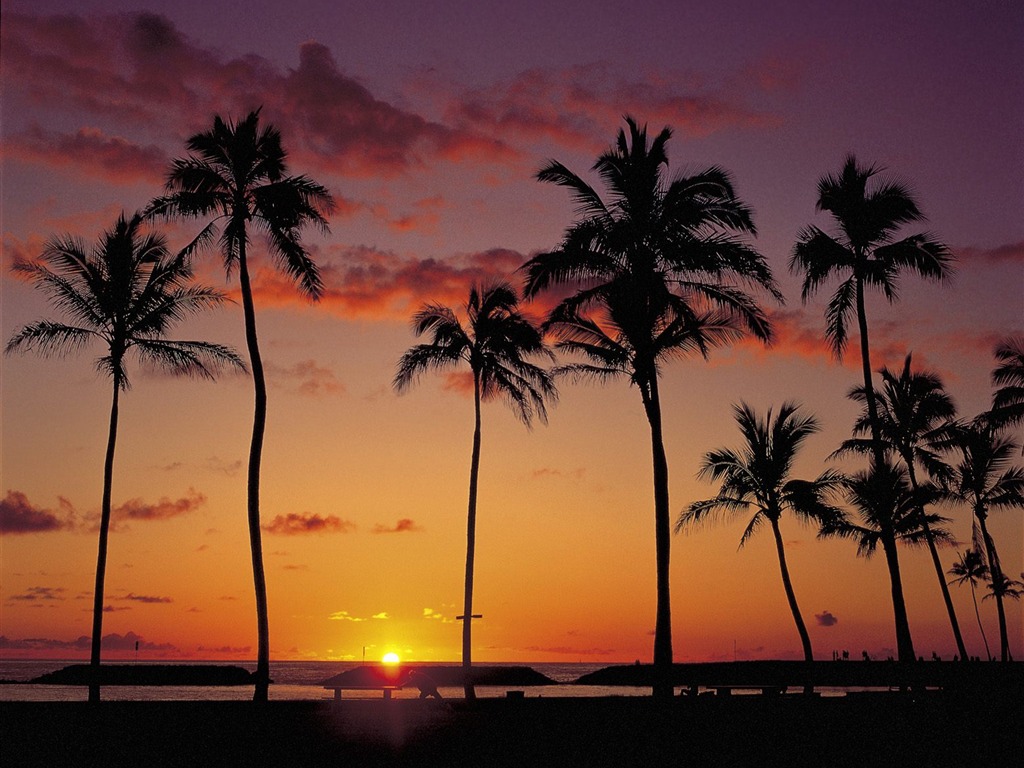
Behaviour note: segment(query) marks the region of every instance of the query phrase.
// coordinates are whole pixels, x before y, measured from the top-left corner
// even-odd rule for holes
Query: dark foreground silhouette
[[[793,766],[980,766],[1019,747],[1019,698],[1008,693],[970,695],[934,692],[920,693],[880,693],[834,698],[807,697],[801,694],[780,696],[679,697],[666,701],[635,697],[587,698],[534,697],[518,699],[279,702],[139,702],[63,703],[7,702],[0,704],[0,751],[5,768],[46,765],[128,767],[219,765],[274,766],[632,766],[781,765]]]

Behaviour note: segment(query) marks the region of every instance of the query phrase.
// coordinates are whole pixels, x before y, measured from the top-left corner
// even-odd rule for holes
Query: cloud
[[[112,518],[126,518],[132,520],[163,520],[191,513],[204,504],[208,497],[190,488],[186,496],[175,500],[171,500],[165,497],[156,503],[147,503],[139,498],[131,499],[112,509]]]
[[[162,182],[170,157],[156,145],[140,146],[123,137],[106,135],[99,129],[84,126],[73,133],[54,133],[45,131],[35,125],[25,131],[5,137],[2,150],[4,157],[39,163],[57,168],[69,168],[84,175],[100,177],[115,183],[147,182],[156,184]]]
[[[438,620],[444,623],[455,623],[455,619],[448,616],[448,615],[437,612],[430,608],[424,608],[422,616],[423,619],[434,620]]]
[[[229,461],[214,456],[209,458],[205,461],[204,466],[208,471],[232,477],[236,476],[244,467],[244,462],[240,459]]]
[[[371,533],[378,534],[404,533],[406,532],[422,532],[424,529],[413,520],[408,518],[403,518],[398,520],[393,527],[389,527],[383,524],[376,524]]]
[[[816,621],[819,626],[828,627],[834,626],[840,620],[827,610],[821,613],[815,614]]]
[[[169,597],[159,596],[137,595],[133,593],[129,593],[123,596],[112,598],[116,600],[132,601],[150,604],[172,603],[174,601]]]
[[[28,588],[22,593],[12,595],[7,599],[10,601],[29,602],[46,601],[62,601],[67,599],[63,594],[66,590],[61,588],[35,586]]]
[[[26,534],[58,531],[73,527],[73,511],[66,499],[61,498],[62,514],[34,506],[23,492],[8,489],[7,495],[0,502],[0,534]]]
[[[73,640],[63,640],[47,638],[31,638],[15,639],[0,636],[0,650],[18,650],[41,651],[55,650],[78,651],[88,651],[91,646],[91,637],[82,635]],[[101,646],[106,651],[135,651],[137,642],[139,651],[164,652],[178,651],[175,645],[168,643],[154,643],[129,630],[125,635],[114,633],[103,636]]]
[[[243,646],[239,647],[231,646],[224,646],[210,647],[199,645],[196,650],[200,652],[228,655],[248,655],[251,651],[251,646]]]
[[[550,647],[534,646],[530,646],[523,649],[530,652],[548,653],[581,657],[588,656],[605,656],[612,655],[616,653],[615,649],[591,648],[580,648],[564,646],[554,646]]]
[[[990,248],[963,247],[953,250],[960,261],[967,263],[983,261],[995,264],[1005,263],[1014,264],[1024,264],[1024,241],[1017,241]]]
[[[563,478],[579,481],[583,479],[586,473],[586,469],[582,467],[567,471],[554,468],[544,467],[533,470],[530,474],[531,479],[554,478],[562,479]]]
[[[374,615],[370,618],[380,620],[385,620],[390,618],[387,612],[381,612]]]
[[[278,515],[269,523],[262,526],[265,531],[272,534],[293,535],[315,533],[346,533],[353,532],[356,528],[356,524],[333,515],[322,516],[318,514],[308,514],[290,513],[286,515]]]
[[[345,393],[345,388],[332,369],[319,365],[313,360],[305,360],[288,367],[277,366],[272,363],[266,365],[268,376],[277,381],[283,383],[290,389],[302,395],[313,397],[338,396]]]
[[[367,620],[366,619],[352,616],[346,611],[340,611],[331,614],[328,616],[329,620],[340,621],[362,622]]]

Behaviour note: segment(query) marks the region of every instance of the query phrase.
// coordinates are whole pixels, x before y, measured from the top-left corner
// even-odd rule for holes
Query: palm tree
[[[450,307],[427,303],[414,315],[412,324],[415,335],[431,334],[431,342],[411,347],[399,361],[393,385],[398,392],[406,391],[425,371],[443,371],[467,365],[472,373],[475,421],[469,483],[466,561],[464,591],[462,653],[465,696],[470,699],[476,698],[471,676],[472,655],[471,632],[473,613],[473,584],[478,481],[481,446],[481,402],[501,396],[528,428],[535,416],[547,423],[546,402],[558,398],[550,373],[527,360],[530,355],[550,356],[539,329],[520,311],[516,291],[506,282],[483,287],[472,287],[465,307],[466,324]]]
[[[986,580],[989,572],[982,551],[975,547],[959,554],[959,560],[951,566],[949,573],[957,578],[952,581],[960,586],[966,583],[970,585],[978,625],[986,650],[986,659],[991,661],[991,653],[980,615],[976,593],[977,582]]]
[[[242,298],[246,341],[254,386],[254,416],[247,475],[247,509],[257,614],[258,643],[254,701],[267,701],[269,685],[269,623],[260,526],[260,471],[266,419],[267,397],[265,375],[258,343],[254,302],[250,278],[248,251],[251,225],[266,234],[269,250],[279,266],[311,300],[317,300],[323,290],[319,270],[304,248],[300,232],[308,223],[328,232],[326,217],[333,209],[333,199],[324,187],[303,176],[286,176],[286,156],[278,130],[269,125],[260,127],[258,109],[236,124],[215,115],[213,129],[193,135],[186,141],[190,156],[175,160],[166,183],[167,194],[151,202],[149,215],[207,218],[223,222],[219,243],[228,276],[237,266]]]
[[[1003,598],[1013,583],[1003,572],[996,547],[987,525],[988,514],[993,509],[1024,509],[1024,468],[1012,464],[1020,446],[987,418],[986,413],[970,422],[962,423],[950,429],[944,445],[959,454],[959,460],[953,467],[953,474],[944,487],[950,498],[971,508],[983,542],[999,620],[1001,661],[1011,660]]]
[[[791,270],[804,272],[802,297],[805,302],[826,282],[836,275],[843,279],[826,308],[826,336],[836,357],[841,357],[848,342],[848,325],[855,314],[859,330],[864,393],[873,443],[873,457],[876,464],[884,464],[884,452],[872,380],[867,317],[865,303],[865,287],[875,287],[892,303],[898,298],[897,279],[902,271],[912,270],[925,279],[946,280],[951,276],[951,255],[946,245],[934,239],[928,233],[917,233],[898,240],[894,239],[901,226],[924,219],[910,190],[897,181],[880,180],[870,192],[867,183],[882,170],[873,166],[860,166],[853,155],[849,154],[839,175],[829,175],[819,179],[817,210],[830,213],[838,226],[839,233],[834,236],[813,225],[801,231],[790,262]]]
[[[999,363],[992,373],[992,383],[998,387],[993,397],[993,407],[989,414],[989,418],[999,425],[1009,426],[1019,424],[1024,418],[1024,337],[1016,336],[1003,339],[996,347],[995,355]]]
[[[698,477],[710,479],[721,483],[717,497],[692,503],[680,516],[676,525],[676,533],[687,527],[708,521],[712,518],[753,512],[740,540],[740,548],[767,520],[773,532],[784,589],[797,628],[806,662],[814,659],[809,636],[798,606],[786,560],[780,525],[781,514],[787,510],[802,519],[823,521],[841,513],[826,501],[828,494],[841,486],[844,478],[829,469],[813,481],[791,479],[790,474],[798,449],[809,436],[819,431],[818,421],[812,416],[798,416],[796,403],[784,403],[774,421],[771,409],[761,421],[746,403],[733,407],[736,421],[745,439],[742,450],[720,449],[706,453]]]
[[[663,443],[659,372],[666,360],[696,352],[706,357],[711,346],[737,338],[745,329],[764,342],[771,341],[771,328],[766,315],[743,287],[761,287],[782,302],[766,260],[741,239],[756,232],[749,208],[736,197],[729,174],[715,167],[666,180],[668,127],[649,142],[646,129],[627,116],[628,135],[620,129],[615,146],[601,155],[593,166],[607,189],[607,201],[591,186],[559,162],[552,161],[537,174],[538,180],[568,188],[577,205],[579,220],[567,229],[560,247],[537,255],[525,263],[527,297],[560,285],[578,289],[553,309],[546,323],[560,338],[558,348],[582,354],[590,363],[566,366],[561,371],[598,381],[622,375],[639,389],[651,433],[656,539],[657,603],[654,644],[655,696],[671,696],[672,649],[669,574],[671,527],[667,460]]]
[[[46,356],[63,356],[83,348],[94,339],[103,343],[106,353],[96,360],[97,369],[112,378],[113,390],[105,463],[94,596],[89,701],[100,701],[99,676],[106,558],[111,511],[112,485],[120,393],[131,388],[125,365],[132,349],[143,363],[154,364],[173,373],[213,379],[213,373],[223,362],[244,369],[244,365],[230,347],[199,341],[168,340],[164,334],[175,324],[194,313],[222,302],[225,297],[212,289],[190,284],[192,273],[187,250],[171,258],[163,235],[141,232],[142,218],[137,214],[127,220],[122,213],[112,228],[104,232],[91,252],[81,241],[66,234],[47,241],[39,261],[15,263],[13,270],[26,274],[35,287],[44,292],[69,323],[44,319],[23,327],[8,340],[6,352],[35,351]]]
[[[946,477],[950,471],[932,445],[956,415],[954,403],[943,387],[941,379],[936,373],[911,370],[912,356],[908,354],[899,374],[885,368],[879,371],[883,385],[876,395],[879,434],[886,452],[898,456],[906,470],[911,490],[920,499],[920,487],[916,470],[919,465],[932,477]],[[950,594],[942,564],[922,506],[920,510],[922,528],[936,574],[959,655],[966,658],[967,652]],[[869,416],[866,408],[867,394],[862,386],[850,392],[850,398],[866,406],[853,428],[855,435],[865,435],[871,432]],[[850,451],[871,452],[872,441],[856,437],[846,441],[832,456],[838,456]]]
[[[846,480],[847,499],[856,509],[860,522],[853,522],[845,516],[828,519],[819,533],[823,537],[838,537],[854,539],[858,544],[858,555],[870,557],[881,543],[890,576],[891,596],[893,604],[898,659],[903,662],[916,659],[907,614],[896,542],[919,544],[926,541],[925,522],[930,529],[931,535],[937,541],[950,541],[950,535],[943,525],[947,519],[934,514],[922,514],[922,506],[936,495],[934,488],[924,487],[915,492],[911,488],[906,470],[887,461],[880,465],[873,463],[868,470],[857,473]]]

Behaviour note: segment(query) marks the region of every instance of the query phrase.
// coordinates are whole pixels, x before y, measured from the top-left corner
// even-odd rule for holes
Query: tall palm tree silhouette
[[[228,276],[237,267],[242,299],[247,349],[254,383],[254,415],[247,476],[247,510],[257,615],[258,646],[254,693],[254,701],[267,701],[269,685],[269,622],[260,525],[260,470],[266,421],[267,395],[264,369],[259,348],[248,251],[251,226],[265,233],[269,249],[277,264],[309,299],[317,300],[323,290],[319,270],[302,243],[301,229],[310,224],[328,232],[326,216],[334,209],[333,199],[324,187],[304,176],[287,176],[286,156],[279,131],[271,125],[260,126],[258,109],[236,123],[215,116],[212,129],[194,135],[185,142],[190,155],[174,161],[166,183],[167,194],[151,202],[149,215],[207,218],[223,222],[219,243]]]
[[[1015,583],[1007,578],[1001,566],[997,549],[987,524],[988,515],[992,509],[1024,509],[1024,468],[1012,464],[1021,446],[992,423],[985,413],[970,422],[959,424],[950,429],[945,445],[958,455],[952,475],[945,486],[951,500],[970,506],[981,536],[993,594],[996,601],[1000,635],[1000,657],[1002,661],[1011,660],[1004,603],[1004,598]]]
[[[773,533],[785,594],[797,628],[805,660],[814,661],[811,642],[797,602],[786,559],[779,521],[786,510],[805,520],[825,521],[842,513],[828,502],[829,495],[842,487],[843,476],[828,469],[812,481],[793,479],[789,477],[798,450],[809,436],[819,431],[818,421],[812,416],[797,416],[798,405],[784,402],[774,420],[771,408],[761,421],[749,405],[742,403],[733,407],[735,419],[745,440],[741,450],[719,449],[706,453],[698,477],[710,479],[720,484],[718,496],[693,503],[677,518],[676,531],[721,517],[753,513],[741,537],[740,548],[767,520]]]
[[[558,398],[550,373],[527,360],[531,356],[550,356],[540,331],[519,309],[517,292],[506,282],[485,287],[472,286],[465,308],[465,325],[451,308],[435,304],[424,305],[414,316],[412,325],[416,336],[430,333],[431,342],[411,347],[399,361],[393,384],[398,392],[406,391],[425,371],[443,371],[467,365],[472,375],[475,418],[469,484],[467,527],[467,547],[464,589],[462,651],[465,697],[476,698],[471,676],[472,652],[471,640],[478,484],[481,444],[482,401],[501,396],[528,428],[535,416],[546,423],[547,417],[546,402]]]
[[[991,653],[980,615],[976,593],[976,588],[979,581],[984,581],[988,578],[989,572],[982,551],[976,547],[959,553],[959,559],[949,570],[949,574],[957,577],[952,581],[958,585],[969,584],[971,588],[971,592],[978,625],[986,651],[986,661],[992,658]]]
[[[556,305],[546,323],[559,337],[558,348],[582,354],[590,363],[562,367],[563,372],[601,380],[622,375],[639,389],[651,433],[656,541],[657,602],[654,646],[655,696],[671,696],[672,643],[669,580],[671,526],[667,460],[663,441],[661,403],[658,380],[662,363],[694,352],[707,356],[710,347],[734,339],[746,330],[765,343],[771,340],[770,324],[763,311],[743,288],[760,287],[782,302],[766,260],[741,239],[756,232],[749,208],[736,197],[729,174],[714,167],[666,181],[668,127],[649,142],[647,129],[626,116],[628,131],[620,130],[615,145],[597,159],[594,168],[606,186],[607,199],[562,164],[552,161],[537,174],[538,180],[568,188],[577,206],[579,220],[567,229],[560,247],[537,255],[524,264],[528,297],[562,284],[579,290]]]
[[[924,218],[909,188],[899,182],[881,179],[869,190],[869,182],[881,172],[876,166],[859,166],[854,155],[848,155],[839,175],[826,175],[819,180],[817,210],[828,212],[836,222],[838,233],[833,236],[812,224],[801,231],[790,262],[790,270],[804,272],[802,296],[805,301],[834,276],[842,279],[826,310],[826,336],[835,355],[841,357],[848,342],[850,318],[855,316],[859,331],[864,393],[873,442],[873,459],[878,464],[885,462],[872,380],[865,291],[868,287],[880,290],[891,303],[898,298],[898,276],[909,269],[926,279],[943,280],[950,278],[952,257],[947,247],[927,233],[918,233],[896,240],[895,236],[903,225],[920,221]]]
[[[996,347],[995,354],[998,363],[992,374],[992,383],[998,387],[993,398],[993,407],[989,414],[990,420],[999,425],[1011,426],[1024,422],[1024,337],[1016,336],[1003,339]]]
[[[212,379],[216,369],[224,363],[244,369],[244,364],[230,347],[207,342],[170,340],[165,335],[174,325],[190,315],[221,303],[226,297],[213,289],[191,284],[192,274],[187,250],[171,257],[162,234],[142,232],[142,217],[137,214],[127,219],[123,213],[92,249],[68,234],[48,240],[39,261],[17,262],[12,269],[25,274],[69,322],[41,320],[20,328],[8,341],[5,352],[34,351],[44,355],[68,355],[97,340],[105,346],[105,354],[96,360],[97,369],[111,378],[113,390],[105,461],[94,595],[89,702],[100,701],[100,665],[105,575],[111,511],[112,487],[120,394],[131,387],[125,363],[132,350],[142,362],[158,366],[172,373]]]
[[[824,537],[834,536],[853,539],[858,542],[858,554],[869,558],[881,543],[890,577],[891,597],[893,605],[898,658],[901,662],[916,659],[905,603],[897,543],[920,544],[926,541],[925,524],[930,530],[931,536],[938,541],[950,541],[950,534],[943,526],[947,520],[933,513],[922,513],[923,504],[934,499],[937,494],[933,488],[920,488],[916,493],[912,489],[905,469],[885,461],[880,465],[872,462],[868,470],[854,474],[846,480],[847,499],[855,507],[860,522],[854,522],[845,516],[829,519],[822,527],[820,535]]]
[[[917,471],[918,465],[933,477],[948,477],[950,469],[942,460],[934,446],[956,415],[956,409],[937,374],[925,371],[911,371],[912,356],[908,354],[899,374],[883,367],[879,372],[883,385],[876,395],[879,435],[885,450],[896,455],[906,469],[911,490],[921,499]],[[941,592],[960,657],[966,657],[967,653],[939,555],[922,507],[920,511],[923,531],[940,587]],[[846,441],[832,456],[838,456],[851,451],[869,453],[873,450],[872,441],[857,437]],[[854,427],[854,435],[866,435],[872,432],[866,407]],[[857,387],[849,394],[852,399],[866,406],[867,396],[864,387]]]

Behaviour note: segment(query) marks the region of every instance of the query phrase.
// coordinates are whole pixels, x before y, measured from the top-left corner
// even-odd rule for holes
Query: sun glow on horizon
[[[387,664],[398,664],[400,661],[399,655],[393,652],[387,652],[382,658],[382,663]]]

